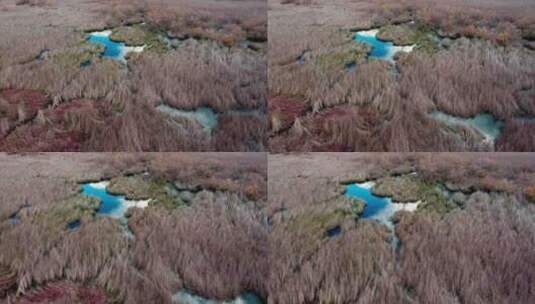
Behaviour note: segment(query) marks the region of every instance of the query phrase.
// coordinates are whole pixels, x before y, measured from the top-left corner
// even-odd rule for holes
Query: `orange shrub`
[[[529,202],[535,203],[535,185],[532,185],[527,187],[525,193],[526,197]]]

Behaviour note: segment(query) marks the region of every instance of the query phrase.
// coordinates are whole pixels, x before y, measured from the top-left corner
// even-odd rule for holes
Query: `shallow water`
[[[357,183],[346,186],[346,196],[347,196],[364,200],[366,204],[361,218],[373,219],[393,229],[394,227],[393,223],[391,219],[396,212],[402,210],[415,211],[419,203],[420,202],[408,203],[393,203],[391,199],[386,197],[380,197],[373,194],[372,191],[374,184],[373,182],[367,182],[365,183]]]
[[[337,226],[327,230],[327,232],[326,232],[328,237],[334,237],[341,234],[342,230],[341,226]]]
[[[125,219],[125,214],[128,209],[132,207],[144,208],[147,207],[150,200],[143,200],[139,201],[127,200],[124,196],[118,195],[113,195],[107,192],[106,188],[110,183],[106,181],[101,182],[93,183],[88,183],[82,184],[82,194],[89,196],[96,197],[101,200],[101,204],[97,212],[98,214],[112,217],[118,219]]]
[[[127,46],[123,42],[119,42],[113,41],[109,38],[112,33],[111,29],[105,31],[97,32],[93,32],[89,34],[88,41],[95,43],[103,44],[105,48],[103,53],[101,53],[102,56],[111,58],[123,62],[127,62],[125,57],[129,52],[134,52],[138,53],[144,51],[144,46],[133,47]]]
[[[189,292],[184,290],[177,293],[172,297],[174,303],[187,304],[262,304],[262,302],[255,294],[251,293],[245,293],[233,300],[225,301],[219,301],[207,299],[193,294]]]
[[[375,29],[376,30],[361,31],[357,32],[354,38],[357,41],[366,43],[371,45],[372,49],[368,56],[389,61],[394,63],[394,57],[397,53],[401,51],[406,52],[410,52],[414,49],[415,45],[409,46],[397,46],[390,42],[379,40],[377,37],[379,30]]]
[[[15,214],[9,217],[9,220],[11,224],[18,224],[20,222],[20,218],[19,218],[17,213],[15,213]]]
[[[68,229],[73,230],[77,229],[81,224],[80,220],[76,220],[72,222],[69,222],[67,225],[67,227]]]
[[[455,125],[462,126],[474,129],[478,132],[484,137],[484,142],[492,144],[499,135],[503,126],[503,122],[495,119],[492,115],[488,114],[479,114],[474,117],[470,118],[463,118],[450,115],[440,111],[435,111],[431,113],[432,117],[449,125]]]
[[[217,123],[217,115],[211,108],[207,107],[200,107],[193,111],[187,111],[174,108],[169,106],[165,104],[162,104],[156,107],[160,111],[168,114],[174,117],[182,117],[196,120],[202,125],[205,131],[210,132],[216,127]]]

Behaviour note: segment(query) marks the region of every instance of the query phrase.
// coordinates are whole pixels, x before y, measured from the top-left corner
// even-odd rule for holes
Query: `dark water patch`
[[[9,217],[9,219],[10,223],[14,225],[19,223],[20,221],[20,219],[18,215],[18,212],[17,212],[13,214]]]
[[[50,50],[45,48],[46,49],[41,50],[39,54],[36,56],[35,60],[39,61],[39,62],[43,61],[47,59],[50,52]]]
[[[25,202],[19,209],[12,214],[10,215],[8,219],[11,224],[18,224],[20,221],[20,214],[23,209],[28,208],[31,206],[28,202]]]
[[[340,225],[336,226],[327,230],[326,233],[328,237],[334,237],[340,235],[342,233],[342,229]]]
[[[310,49],[304,49],[301,54],[297,56],[296,61],[297,63],[302,64],[306,63],[306,62],[308,59],[308,55],[310,51]]]
[[[80,220],[77,219],[77,220],[70,222],[67,224],[67,228],[70,230],[74,230],[80,227],[81,223]]]
[[[349,72],[352,71],[356,70],[357,64],[354,60],[353,62],[346,64],[344,68]]]
[[[516,117],[513,119],[522,123],[527,124],[535,123],[535,117]]]
[[[87,67],[87,66],[91,65],[92,61],[90,60],[87,60],[83,61],[81,64],[80,62],[80,67],[83,68]]]

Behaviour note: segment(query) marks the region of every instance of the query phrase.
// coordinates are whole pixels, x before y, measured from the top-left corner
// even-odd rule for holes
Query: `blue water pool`
[[[397,211],[402,210],[412,211],[416,210],[419,202],[409,203],[393,203],[391,199],[386,197],[380,197],[373,194],[372,191],[374,184],[373,182],[368,182],[364,183],[358,183],[347,185],[345,195],[351,197],[363,200],[366,204],[361,217],[363,218],[372,219],[384,224],[393,229],[393,224],[391,220],[392,217]]]
[[[108,30],[106,31],[96,32],[90,33],[88,37],[88,41],[95,43],[99,43],[104,45],[104,50],[101,54],[102,56],[111,58],[119,61],[126,62],[125,57],[127,53],[132,52],[140,52],[144,50],[144,46],[134,47],[127,46],[122,42],[117,42],[110,39],[110,35],[112,34],[112,31]]]
[[[127,209],[131,207],[136,207],[143,208],[147,206],[150,200],[136,201],[126,200],[124,196],[118,195],[113,195],[107,192],[106,188],[110,182],[103,181],[105,182],[89,183],[82,184],[82,194],[93,197],[97,197],[101,200],[101,204],[98,211],[98,214],[109,216],[114,218],[123,219],[125,218],[125,214]]]
[[[366,43],[372,46],[372,50],[368,55],[371,57],[389,61],[394,61],[395,54],[401,51],[407,52],[411,52],[415,46],[396,46],[391,42],[383,41],[377,38],[378,30],[369,30],[367,31],[360,31],[353,37],[357,41]]]
[[[389,198],[375,196],[370,189],[373,187],[373,183],[369,182],[369,183],[352,184],[347,186],[346,195],[352,197],[364,200],[366,204],[361,217],[366,218],[374,218],[386,209],[391,202]]]

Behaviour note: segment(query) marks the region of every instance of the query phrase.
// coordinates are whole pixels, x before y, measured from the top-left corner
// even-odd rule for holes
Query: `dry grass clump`
[[[146,1],[130,1],[120,0],[112,2],[112,10],[105,9],[101,12],[106,16],[108,24],[113,25],[129,24],[144,21],[155,30],[165,30],[172,36],[184,38],[188,37],[212,40],[227,46],[237,46],[240,42],[247,41],[263,43],[267,41],[267,8],[265,2],[256,0],[246,1],[210,1],[203,3],[198,3],[194,1],[173,1],[169,0],[159,1],[150,0]]]
[[[250,114],[232,113],[219,116],[218,121],[218,127],[215,133],[215,150],[220,151],[263,151],[267,145],[267,139],[265,135],[267,134],[267,128],[264,114],[259,115],[255,114]]]
[[[164,101],[171,106],[182,109],[192,109],[202,106],[208,106],[222,112],[232,109],[245,109],[263,108],[265,104],[266,72],[265,62],[256,56],[244,51],[223,49],[212,43],[200,43],[191,40],[190,43],[166,55],[160,56],[143,56],[131,66],[132,85],[139,90],[138,94],[148,103],[155,104]]]
[[[392,77],[391,71],[379,63],[366,64],[359,66],[358,71],[321,78],[324,84],[316,83],[313,77],[313,85],[306,85],[301,81],[294,82],[286,77],[299,77],[299,71],[306,71],[305,67],[295,72],[282,74],[286,75],[272,84],[277,93],[287,93],[303,96],[319,115],[311,116],[311,122],[305,124],[305,129],[312,129],[314,124],[326,124],[320,118],[333,116],[330,107],[348,103],[371,109],[379,115],[373,124],[361,124],[355,121],[365,119],[366,115],[346,114],[333,121],[334,126],[320,129],[331,133],[326,136],[315,135],[306,142],[322,139],[328,142],[327,146],[342,146],[351,151],[427,151],[431,150],[450,151],[460,151],[489,149],[480,144],[475,136],[469,132],[449,131],[426,114],[436,109],[467,118],[486,111],[499,119],[509,121],[519,116],[532,116],[535,112],[531,104],[524,99],[516,98],[518,92],[534,85],[531,66],[532,56],[523,50],[505,50],[496,48],[485,42],[457,42],[452,49],[437,54],[432,57],[416,53],[399,65],[400,74],[396,77]],[[290,139],[281,142],[288,141],[287,150],[295,149],[302,150],[299,146],[292,145]],[[496,148],[506,151],[506,145],[498,143]],[[519,150],[528,149],[530,145],[528,140],[523,149],[520,143]],[[308,87],[315,88],[304,92],[298,90]],[[511,127],[506,127],[505,132],[510,135]],[[343,125],[344,119],[348,120],[347,125]],[[328,80],[333,78],[332,85]],[[515,147],[508,144],[507,148]],[[276,139],[271,141],[278,144]]]
[[[67,281],[65,282],[54,282],[42,287],[39,287],[30,291],[20,299],[19,303],[40,303],[44,302],[51,303],[65,303],[72,302],[81,303],[102,304],[106,303],[107,297],[105,293],[101,290],[92,286],[86,286],[79,284],[75,284]]]
[[[134,262],[157,281],[168,282],[175,285],[175,289],[185,287],[208,298],[230,299],[245,291],[253,291],[265,298],[267,294],[266,285],[269,269],[264,257],[268,256],[267,231],[261,215],[230,196],[206,193],[204,200],[194,202],[192,207],[168,215],[152,212],[136,215],[131,220],[131,227],[139,240],[133,249]],[[175,278],[166,276],[170,273],[176,273]],[[167,271],[162,273],[162,268]],[[179,277],[180,281],[175,280]]]
[[[266,199],[265,180],[267,163],[258,163],[262,155],[212,154],[59,154],[20,156],[5,156],[10,174],[4,173],[2,190],[10,188],[17,191],[2,191],[0,217],[0,296],[11,301],[79,301],[83,303],[117,302],[126,303],[153,302],[170,303],[172,294],[185,287],[205,297],[229,300],[246,291],[253,291],[265,299],[268,270],[264,257],[268,255],[266,220],[255,205],[256,200]],[[165,179],[171,183],[177,181],[197,183],[202,191],[196,193],[188,204],[172,210],[152,205],[146,209],[131,210],[127,226],[132,229],[133,237],[126,235],[125,227],[116,220],[95,215],[93,201],[77,194],[80,180],[97,180],[138,172],[147,172],[154,180]],[[77,218],[80,225],[72,229],[68,224]],[[7,219],[13,214],[8,207],[17,208],[16,218]],[[229,180],[237,184],[224,190]],[[27,172],[27,163],[31,163],[34,171]],[[28,202],[27,206],[17,207],[21,202]],[[207,191],[201,189],[218,189],[222,191]],[[29,199],[17,198],[22,194]]]
[[[519,33],[529,23],[529,17],[514,25],[511,17],[527,16],[535,7],[516,1],[504,3],[478,1],[459,2],[457,8],[454,4],[415,0],[398,2],[388,1],[363,2],[328,1],[319,6],[306,5],[298,6],[273,4],[272,18],[275,24],[270,30],[270,53],[269,94],[272,99],[288,96],[303,100],[307,108],[313,112],[300,115],[295,135],[290,127],[280,128],[279,123],[272,124],[270,145],[274,151],[449,151],[530,151],[532,146],[528,136],[526,141],[520,141],[521,128],[512,126],[517,118],[534,116],[533,99],[533,55],[523,44]],[[428,51],[424,48],[399,57],[395,67],[383,61],[358,61],[354,69],[347,69],[338,63],[337,68],[325,68],[321,61],[327,54],[335,59],[339,49],[347,44],[356,44],[352,39],[354,31],[381,25],[394,24],[415,20],[421,35],[435,35],[439,40],[448,35],[449,45]],[[504,134],[493,144],[485,144],[476,132],[463,127],[451,128],[426,115],[434,110],[440,110],[450,114],[466,118],[482,113],[488,113],[505,122]],[[488,37],[466,34],[455,23],[493,28]],[[339,105],[353,104],[356,108],[328,121],[328,133],[323,126],[318,133],[315,126],[325,124],[324,116],[331,117]],[[421,17],[424,8],[435,7],[442,25]],[[367,118],[356,114],[362,112],[356,107],[379,114],[373,124],[365,125],[359,122]],[[448,10],[470,13],[473,9],[482,15],[474,22],[465,20]],[[510,31],[514,31],[510,38],[500,41],[501,31]],[[532,124],[527,123],[522,129],[529,130]],[[494,8],[497,13],[489,15]],[[500,43],[509,45],[501,48]]]
[[[195,125],[186,120],[179,123],[165,117],[154,109],[145,104],[136,105],[129,102],[121,113],[114,111],[115,106],[111,103],[105,101],[75,100],[63,104],[56,108],[42,112],[42,119],[37,120],[18,128],[2,141],[0,145],[5,151],[107,151],[122,151],[126,150],[135,151],[148,151],[209,150],[209,138]]]
[[[533,25],[533,14],[535,7],[532,3],[520,0],[509,1],[505,3],[498,1],[483,1],[479,0],[442,2],[433,0],[388,1],[378,0],[374,10],[382,22],[402,22],[408,20],[417,20],[439,29],[441,34],[449,36],[462,36],[482,38],[503,45],[517,44],[523,37],[522,31]]]
[[[496,151],[511,151],[528,152],[535,151],[535,123],[531,122],[523,122],[514,120],[506,123],[502,132],[501,136],[497,139],[496,146]]]
[[[312,255],[303,256],[303,248],[297,245],[302,242],[296,242],[299,234],[283,229],[274,229],[272,236],[272,254],[270,261],[272,268],[270,276],[270,300],[274,303],[317,303],[321,302],[346,303],[354,303],[358,302],[369,303],[398,303],[403,296],[401,290],[396,282],[392,251],[386,240],[387,234],[384,227],[370,222],[358,223],[356,229],[345,232],[338,236],[328,240]]]
[[[475,202],[468,206],[467,210],[456,213],[438,223],[418,216],[410,216],[403,218],[397,228],[401,243],[400,258],[400,274],[404,287],[415,302],[451,303],[451,301],[497,303],[511,302],[518,303],[531,303],[535,295],[529,287],[529,283],[535,274],[532,267],[535,257],[532,249],[535,245],[532,209],[526,209],[515,204],[491,204],[484,202]]]
[[[143,212],[134,212],[129,222],[136,240],[129,240],[117,223],[106,218],[82,223],[79,229],[59,231],[53,234],[39,226],[38,222],[28,222],[26,217],[12,227],[4,226],[0,235],[2,241],[0,259],[3,264],[8,264],[18,274],[17,287],[19,292],[25,292],[33,286],[46,285],[57,280],[66,279],[73,282],[91,282],[106,291],[107,297],[127,303],[138,303],[142,300],[170,302],[170,296],[181,288],[186,287],[206,297],[224,299],[232,298],[245,291],[253,291],[266,298],[267,294],[264,286],[268,272],[263,258],[267,255],[267,235],[260,216],[241,202],[236,196],[206,192],[204,196],[197,196],[191,207],[180,209],[172,213],[156,209]],[[25,242],[15,242],[23,234]]]
[[[449,113],[465,117],[472,116],[482,112],[489,112],[499,119],[511,119],[516,115],[534,115],[535,111],[533,105],[516,98],[515,95],[526,88],[534,86],[532,63],[535,59],[528,53],[520,49],[501,49],[484,42],[470,42],[466,40],[462,40],[450,50],[439,54],[431,58],[427,58],[420,56],[414,56],[412,60],[402,65],[402,77],[401,82],[402,90],[412,97],[419,94],[423,94],[429,103],[433,102],[436,107]],[[421,73],[431,70],[435,73],[427,73],[425,77]],[[417,102],[426,101],[421,98]],[[424,102],[421,106],[426,106]]]
[[[432,175],[425,171],[448,174],[458,183],[477,178],[483,186],[504,178],[521,191],[526,178],[533,181],[534,175],[528,175],[533,161],[533,156],[521,154],[397,154],[376,154],[314,153],[316,154],[275,155],[270,158],[270,192],[276,193],[268,199],[271,206],[284,206],[277,212],[279,221],[273,221],[272,239],[273,257],[269,260],[273,268],[270,281],[270,299],[275,303],[313,303],[324,302],[347,303],[448,303],[455,302],[478,303],[531,303],[535,295],[529,284],[535,275],[532,265],[535,258],[533,251],[535,244],[533,217],[535,213],[532,205],[517,201],[515,195],[477,192],[470,196],[463,207],[439,217],[421,212],[399,212],[395,218],[396,234],[401,242],[395,251],[387,241],[389,237],[387,227],[359,218],[355,229],[343,229],[340,235],[325,239],[311,250],[311,242],[305,242],[303,236],[315,230],[320,221],[315,221],[307,225],[293,225],[299,214],[312,215],[317,219],[318,203],[329,205],[332,201],[324,200],[325,194],[335,188],[325,180],[338,180],[342,176],[383,176],[393,174],[407,174],[413,170],[423,179],[433,182]],[[500,191],[497,187],[488,191]]]
[[[229,139],[223,140],[220,135],[228,132],[228,118],[231,110],[254,110],[265,113],[267,67],[262,53],[236,46],[244,40],[257,46],[251,49],[261,49],[265,41],[266,23],[265,5],[260,1],[237,2],[233,1],[215,2],[213,7],[186,1],[111,1],[98,1],[76,0],[73,4],[56,3],[53,10],[44,8],[51,15],[39,14],[38,8],[16,8],[1,16],[3,37],[13,43],[0,44],[0,89],[37,90],[50,97],[53,106],[15,124],[4,117],[5,108],[0,101],[0,133],[3,137],[10,132],[9,138],[0,139],[0,148],[5,151],[151,151],[262,150],[264,146],[264,129],[261,114],[254,120],[238,115],[232,120],[247,127],[235,129]],[[223,34],[228,31],[227,25],[234,24],[240,28],[240,37],[229,48],[218,41],[182,40],[190,36],[179,36],[180,47],[159,52],[150,49],[129,59],[127,67],[116,61],[98,56],[102,50],[85,40],[84,29],[102,28],[107,24],[115,26],[145,21],[152,37],[178,36],[172,33],[172,26],[182,25],[180,15],[197,20],[215,30],[224,23]],[[202,131],[202,126],[192,119],[171,119],[153,109],[162,101],[181,109],[192,110],[201,106],[208,106],[222,114],[222,129],[212,136]],[[165,9],[172,15],[171,23],[160,22],[157,15]],[[55,24],[58,19],[62,22],[50,31],[47,24]],[[30,27],[24,20],[38,19]],[[73,6],[78,8],[83,15],[71,11]],[[15,109],[22,100],[11,101]],[[82,109],[75,108],[84,100]],[[21,104],[20,113],[27,111]],[[42,36],[48,39],[39,39],[33,36]]]
[[[84,223],[78,230],[69,232],[65,226],[63,231],[54,234],[50,234],[48,229],[44,229],[39,222],[31,222],[26,218],[22,218],[20,223],[4,228],[0,236],[2,246],[0,258],[4,264],[10,265],[13,270],[17,272],[18,276],[17,286],[18,292],[24,292],[32,286],[64,278],[75,281],[85,281],[96,277],[107,262],[124,249],[127,243],[123,236],[119,233],[120,229],[117,224],[107,219]],[[94,238],[97,234],[100,238]]]

